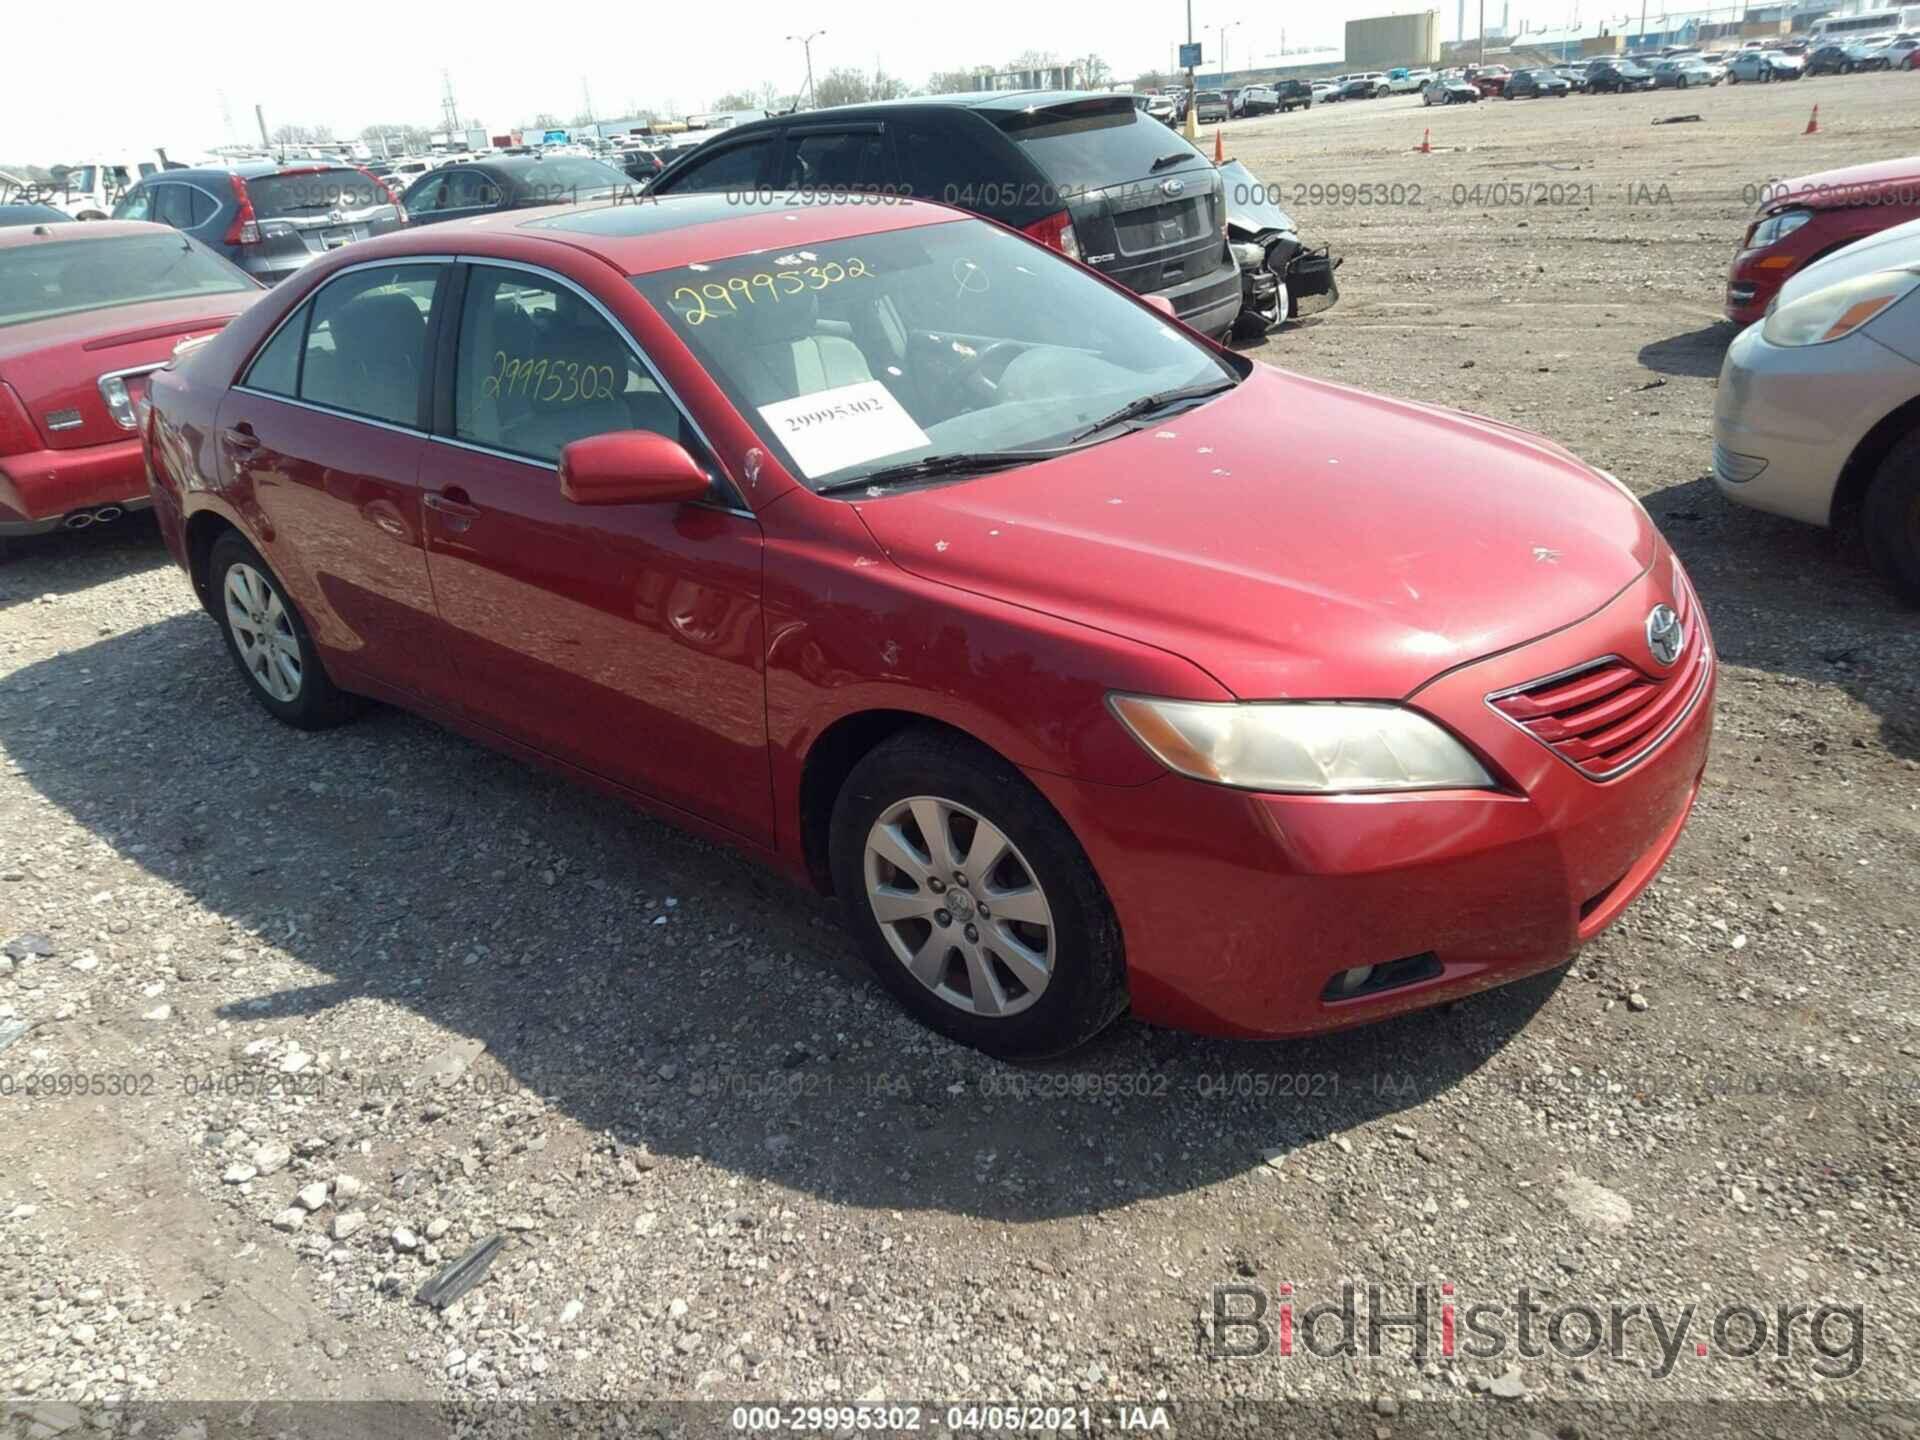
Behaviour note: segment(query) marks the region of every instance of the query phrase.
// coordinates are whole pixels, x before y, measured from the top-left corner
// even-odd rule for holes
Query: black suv
[[[1026,91],[924,97],[793,114],[736,126],[675,159],[649,188],[649,194],[723,191],[808,203],[823,195],[858,193],[903,195],[952,204],[1018,229],[1140,293],[1165,296],[1183,322],[1209,336],[1227,335],[1241,306],[1241,277],[1226,240],[1226,197],[1220,176],[1199,150],[1138,109],[1131,95]]]

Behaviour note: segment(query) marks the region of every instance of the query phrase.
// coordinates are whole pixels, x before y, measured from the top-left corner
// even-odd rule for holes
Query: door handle
[[[243,421],[223,431],[224,438],[231,448],[242,451],[248,451],[258,448],[261,442],[248,422]]]
[[[427,492],[424,496],[424,502],[427,507],[450,518],[465,520],[477,519],[481,513],[478,507],[471,504],[465,491],[454,486],[439,492]]]

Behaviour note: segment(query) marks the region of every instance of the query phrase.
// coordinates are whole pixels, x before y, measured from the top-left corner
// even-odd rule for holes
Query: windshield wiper
[[[1067,445],[1077,444],[1113,426],[1142,417],[1182,401],[1202,399],[1233,387],[1237,382],[1229,378],[1218,381],[1167,390],[1141,397],[1076,432],[1068,438]]]
[[[864,474],[819,486],[815,493],[825,494],[958,474],[986,472],[1054,458],[1064,452],[1057,449],[948,453],[886,467]]]
[[[1160,157],[1153,162],[1150,167],[1150,174],[1170,165],[1181,163],[1194,158],[1194,152],[1170,154]]]

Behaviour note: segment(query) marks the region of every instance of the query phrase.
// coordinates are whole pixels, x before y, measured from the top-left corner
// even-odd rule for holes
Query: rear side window
[[[887,173],[884,136],[877,132],[844,132],[806,133],[790,136],[784,170],[778,183],[787,189],[842,190],[879,187],[892,179]]]
[[[1154,172],[1154,164],[1165,157],[1183,155],[1199,163],[1200,153],[1160,123],[1145,119],[1124,96],[1117,105],[1110,97],[1097,97],[1032,111],[993,114],[992,120],[1032,158],[1053,185],[1066,192],[1100,188],[1143,178]]]
[[[314,299],[301,360],[298,393],[303,400],[394,424],[418,426],[427,354],[428,313],[443,266],[428,264],[407,264],[356,270],[329,282]]]
[[[387,196],[377,181],[354,168],[338,167],[246,179],[248,197],[259,220],[320,218],[334,211],[352,212],[387,204]]]
[[[301,311],[283,324],[271,342],[256,357],[242,383],[249,388],[289,398],[297,395],[300,353],[305,337],[309,307],[302,307]]]
[[[764,162],[770,153],[774,142],[771,136],[734,145],[693,162],[667,187],[673,192],[705,192],[754,189],[759,185]]]
[[[1060,209],[1062,196],[1049,188],[1018,149],[1009,154],[1007,142],[974,118],[958,114],[947,117],[910,116],[890,123],[901,180],[914,197],[952,204],[1019,226]]]

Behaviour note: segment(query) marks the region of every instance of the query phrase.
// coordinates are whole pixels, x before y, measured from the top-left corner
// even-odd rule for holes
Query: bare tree
[[[974,77],[977,72],[972,70],[954,70],[937,72],[929,78],[924,92],[930,94],[951,94],[971,92],[974,88]]]
[[[737,91],[724,94],[712,101],[711,109],[716,112],[738,111],[762,108],[754,94],[746,91]]]
[[[1090,89],[1105,89],[1115,81],[1112,70],[1100,56],[1090,53],[1077,62],[1081,68],[1084,84]]]
[[[1149,92],[1161,90],[1169,81],[1163,73],[1156,70],[1141,73],[1134,78],[1133,87],[1136,92]]]
[[[815,90],[816,109],[864,102],[871,97],[871,86],[866,74],[859,69],[848,67],[836,67],[817,79]]]

